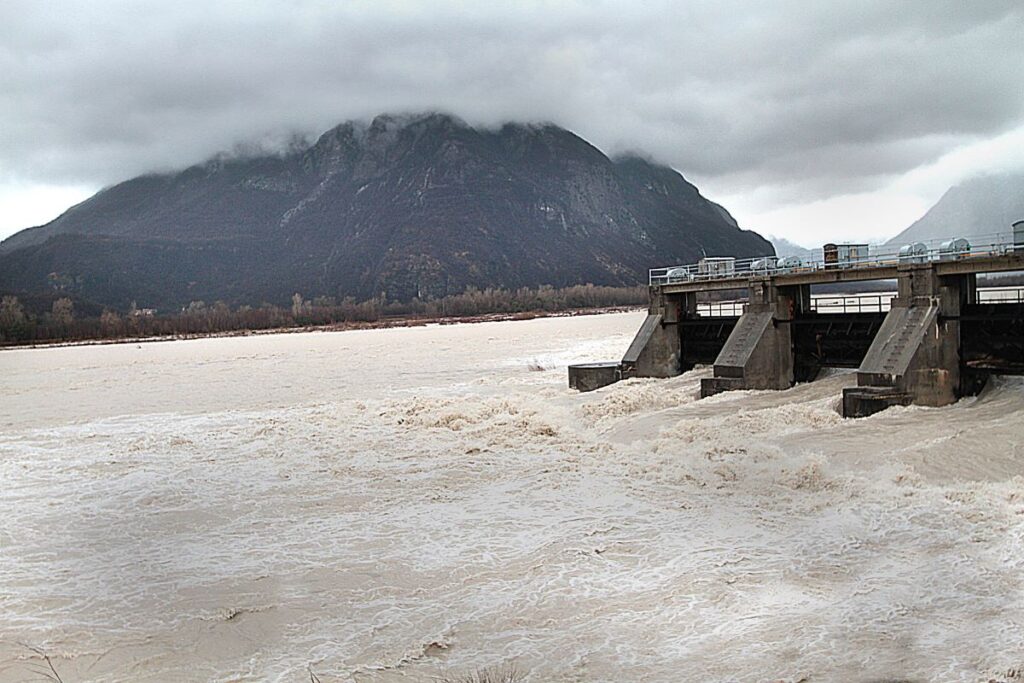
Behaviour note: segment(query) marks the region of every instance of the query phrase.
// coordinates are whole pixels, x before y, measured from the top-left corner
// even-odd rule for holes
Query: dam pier
[[[825,245],[822,260],[809,262],[771,257],[741,261],[726,258],[706,259],[697,264],[651,270],[649,314],[620,362],[569,366],[569,385],[584,392],[630,377],[670,378],[703,363],[713,365],[713,375],[701,380],[701,397],[739,389],[784,390],[799,382],[812,381],[823,367],[856,368],[857,385],[843,390],[842,411],[845,417],[867,416],[893,405],[943,406],[980,390],[990,374],[1024,374],[1024,288],[978,288],[978,274],[1024,271],[1024,224],[1017,223],[1013,238],[998,238],[973,246],[961,239],[947,240],[933,247],[918,243],[890,252],[871,253],[867,245]],[[815,286],[894,280],[888,294],[813,294]],[[739,301],[715,301],[730,292],[741,295]]]

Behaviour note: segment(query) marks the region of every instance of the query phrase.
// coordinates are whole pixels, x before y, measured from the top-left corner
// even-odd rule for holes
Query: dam
[[[978,289],[978,275],[1024,271],[1024,222],[1017,222],[1011,235],[994,235],[973,244],[958,238],[908,245],[897,250],[856,245],[824,245],[821,258],[807,262],[771,257],[741,261],[722,257],[649,271],[649,314],[620,362],[569,366],[569,386],[584,392],[633,376],[663,378],[681,374],[699,364],[713,364],[713,376],[701,380],[701,398],[738,389],[785,390],[799,382],[812,381],[823,367],[856,368],[857,385],[843,390],[842,412],[845,417],[867,416],[893,405],[943,406],[980,390],[991,374],[1024,374],[1024,290],[1006,288]],[[861,282],[878,284],[893,283],[891,295],[812,296],[813,287]],[[739,301],[714,302],[729,291],[746,297]]]

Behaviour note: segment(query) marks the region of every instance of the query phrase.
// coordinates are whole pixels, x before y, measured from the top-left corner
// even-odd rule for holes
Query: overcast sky
[[[320,132],[342,121],[382,113],[443,109],[476,124],[547,120],[569,128],[610,154],[636,149],[672,166],[733,212],[743,226],[811,245],[830,239],[889,237],[920,216],[950,185],[979,172],[1024,169],[1024,1],[959,0],[812,2],[427,2],[132,0],[123,2],[0,0],[0,237],[48,220],[102,187],[144,172],[181,168],[245,142],[281,139],[293,131]]]

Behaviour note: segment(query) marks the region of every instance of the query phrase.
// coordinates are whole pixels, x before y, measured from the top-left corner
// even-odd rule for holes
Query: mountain
[[[816,249],[807,248],[780,237],[769,237],[772,243],[776,253],[779,258],[793,256],[797,257],[806,262],[814,260],[820,256],[820,248]]]
[[[979,237],[1000,233],[1005,238],[1009,236],[1013,222],[1024,219],[1024,173],[979,176],[949,189],[925,215],[891,240],[888,244],[901,245],[913,242],[924,242],[952,237],[964,237],[974,241]]]
[[[699,260],[703,253],[747,257],[774,253],[770,244],[754,232],[741,230],[725,209],[706,199],[676,171],[633,155],[612,160],[578,136],[557,126],[508,124],[498,129],[476,129],[448,115],[429,114],[412,117],[379,116],[369,124],[345,123],[323,134],[315,143],[278,154],[241,158],[221,156],[177,173],[138,177],[104,190],[48,224],[19,232],[0,244],[0,291],[29,292],[54,289],[110,306],[179,307],[193,300],[223,300],[229,303],[287,302],[292,293],[365,299],[381,295],[394,300],[443,296],[474,287],[562,286],[580,283],[629,286],[646,281],[648,267]]]

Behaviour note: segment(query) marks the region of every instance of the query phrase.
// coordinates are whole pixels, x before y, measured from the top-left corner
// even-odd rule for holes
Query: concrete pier
[[[976,299],[976,278],[974,274],[940,276],[930,264],[910,264],[899,270],[898,295],[857,372],[857,387],[844,390],[843,413],[847,418],[865,416],[893,405],[910,405],[942,406],[954,402],[966,392],[961,382],[960,319],[962,308]]]
[[[810,306],[810,286],[802,285],[779,287],[769,279],[754,280],[750,286],[749,302],[746,311],[739,320],[714,363],[714,377],[701,380],[701,396],[706,397],[732,389],[786,389],[794,383],[794,349],[791,323]]]
[[[688,369],[682,362],[682,337],[679,326],[679,321],[696,316],[696,293],[669,295],[657,287],[650,287],[650,302],[648,315],[622,360],[622,378],[649,377],[663,378],[675,376]]]
[[[600,362],[593,363],[570,365],[568,369],[570,388],[583,392],[589,392],[614,383],[621,379],[621,364],[617,362]]]

